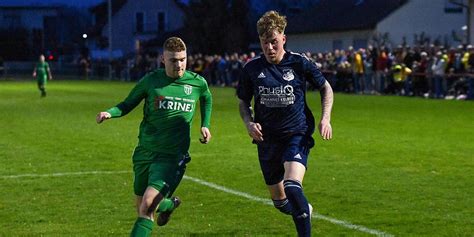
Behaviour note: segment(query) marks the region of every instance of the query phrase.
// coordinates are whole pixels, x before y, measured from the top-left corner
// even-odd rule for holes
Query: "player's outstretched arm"
[[[202,144],[206,144],[209,143],[210,140],[212,136],[211,135],[210,130],[206,127],[201,127],[201,136],[202,136],[199,140]]]
[[[253,138],[256,141],[263,141],[263,136],[261,124],[253,122],[252,113],[252,112],[250,104],[242,100],[239,100],[239,109],[240,115],[243,121],[246,126],[249,136]]]
[[[322,109],[321,119],[319,124],[318,127],[320,134],[324,140],[328,140],[332,138],[332,128],[330,122],[334,96],[333,93],[332,89],[329,83],[326,81],[324,85],[320,89]]]
[[[99,124],[103,122],[104,120],[109,119],[111,118],[111,114],[107,112],[101,112],[97,114],[96,118],[96,122]]]
[[[199,138],[199,140],[202,144],[206,144],[210,141],[211,137],[211,134],[209,129],[210,125],[211,116],[212,108],[212,95],[206,83],[204,83],[203,86],[205,88],[203,93],[202,93],[200,97],[201,117],[201,136],[203,137]]]
[[[48,63],[46,69],[48,76],[48,80],[53,80],[51,71],[49,66]]]

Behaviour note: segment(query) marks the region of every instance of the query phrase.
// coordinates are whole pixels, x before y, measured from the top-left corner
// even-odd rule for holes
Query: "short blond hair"
[[[282,15],[281,15],[277,12],[272,10],[265,13],[257,22],[257,30],[260,38],[261,37],[268,37],[272,35],[275,30],[279,33],[284,33],[287,23],[286,16]]]
[[[186,51],[186,46],[184,42],[181,38],[177,37],[170,37],[164,42],[163,47],[163,48],[165,51],[176,52]]]

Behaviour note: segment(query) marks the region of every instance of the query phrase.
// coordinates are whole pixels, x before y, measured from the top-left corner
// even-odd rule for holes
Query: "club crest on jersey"
[[[190,95],[192,92],[192,86],[188,85],[184,85],[184,91],[186,95]]]
[[[283,79],[287,81],[290,81],[294,79],[294,73],[292,69],[283,69]]]

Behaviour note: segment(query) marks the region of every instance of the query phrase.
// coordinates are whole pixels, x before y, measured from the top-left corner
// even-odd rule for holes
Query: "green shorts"
[[[47,76],[45,75],[37,75],[37,81],[38,87],[43,86],[45,86],[47,82]]]
[[[46,84],[46,82],[44,81],[39,81],[38,79],[37,84],[38,88],[45,88]]]
[[[186,165],[191,159],[188,154],[182,155],[172,155],[149,151],[139,146],[137,146],[133,154],[134,185],[134,193],[138,196],[143,196],[148,186],[152,187],[159,191],[164,197],[170,197],[177,187],[183,177],[186,167]]]

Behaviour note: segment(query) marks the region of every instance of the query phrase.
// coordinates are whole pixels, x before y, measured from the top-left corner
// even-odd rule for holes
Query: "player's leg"
[[[173,197],[164,200],[160,203],[159,207],[164,206],[160,209],[165,211],[157,211],[158,216],[157,219],[157,224],[158,226],[162,226],[166,225],[169,221],[172,213],[178,208],[181,203],[181,199],[178,198],[180,197]]]
[[[285,193],[284,191],[283,180],[275,184],[271,185],[267,185],[268,188],[273,202],[274,207],[278,209],[281,212],[288,215],[291,215],[292,213],[293,208],[291,204],[287,198]]]
[[[178,163],[178,169],[175,176],[175,180],[172,185],[171,183],[170,185],[170,189],[168,197],[171,197],[180,183],[185,173],[187,165],[191,160],[189,153],[186,153]]]
[[[44,82],[42,79],[38,79],[38,84],[37,82],[38,88],[39,89],[41,93],[41,97],[45,97],[46,95],[45,83]]]
[[[146,161],[152,159],[153,153],[141,148],[142,147],[137,147],[134,151],[133,155],[134,185],[134,192],[136,196],[137,214],[137,218],[132,229],[131,236],[148,236],[150,235],[154,225],[153,220],[153,212],[150,216],[146,216],[145,200],[150,198],[152,195],[152,193],[148,193],[146,198],[146,193],[148,189],[149,175],[149,170],[152,163],[151,161]]]
[[[299,236],[311,236],[311,219],[310,206],[303,192],[302,182],[306,171],[306,166],[309,150],[306,139],[302,136],[295,136],[289,139],[287,148],[283,154],[285,162],[284,165],[285,171],[283,184],[285,193],[293,209],[292,215]]]
[[[132,230],[131,236],[136,237],[150,236],[154,225],[153,223],[154,217],[154,212],[159,203],[163,199],[163,195],[158,190],[153,187],[149,186],[146,190],[141,201],[139,209],[139,216],[136,221]]]
[[[178,207],[181,202],[179,198],[174,197],[169,199],[171,193],[176,189],[177,185],[182,178],[182,174],[179,176],[179,163],[181,159],[178,159],[174,156],[165,155],[161,154],[155,162],[151,165],[150,170],[149,185],[160,191],[163,197],[168,197],[167,199],[163,198],[158,204],[160,204],[152,211],[162,210],[158,213],[157,224],[160,226],[165,225],[169,220],[171,213]],[[179,179],[180,180],[176,180],[178,175]]]
[[[136,196],[135,200],[136,204],[137,216],[139,216],[139,211],[141,203],[143,199],[143,196],[148,186],[148,177],[149,167],[151,164],[151,162],[134,162],[133,166],[134,176],[134,181],[133,185],[134,189],[134,193]],[[140,148],[136,148],[133,155],[135,157],[139,157],[144,155]]]
[[[298,180],[297,183],[298,181],[301,185],[303,182],[304,176],[306,169],[301,169],[303,168],[301,164],[302,163],[294,162],[285,162],[285,175],[284,180]],[[311,204],[308,203],[310,217],[312,213],[312,208]],[[282,186],[284,186],[284,183],[282,180]],[[284,191],[284,187],[283,188],[283,193]]]
[[[153,173],[155,162],[153,162],[149,167],[148,185],[145,190],[140,202],[138,210],[138,217],[131,232],[131,236],[150,236],[154,225],[154,213],[160,202],[164,199],[164,195],[166,195],[168,188],[166,182],[159,178],[159,173],[158,175]]]
[[[303,192],[302,182],[305,171],[305,167],[300,163],[292,161],[293,162],[285,162],[285,174],[284,187],[285,193],[290,203],[293,208],[292,216],[298,232],[298,236],[311,236],[310,207],[306,198]]]
[[[186,168],[187,164],[192,160],[190,156],[187,152],[183,157],[178,164],[178,168],[176,173],[174,182],[170,185],[170,189],[169,193],[165,199],[161,202],[157,210],[158,214],[157,223],[160,226],[166,225],[170,218],[170,216],[175,209],[180,205],[181,201],[178,197],[171,197],[181,181],[184,175]]]
[[[139,210],[143,197],[144,196],[140,196],[136,195],[136,203],[137,217],[139,214]]]
[[[156,187],[149,186],[146,190],[139,207],[139,216],[145,218],[152,220],[154,219],[154,212],[158,205],[163,199],[164,198],[160,191],[155,188]]]
[[[281,146],[277,143],[266,141],[258,144],[258,152],[260,165],[263,176],[268,188],[272,200],[275,208],[276,208],[283,213],[290,215],[292,211],[291,205],[286,197],[283,186],[284,169],[280,155],[282,151],[280,149]]]

